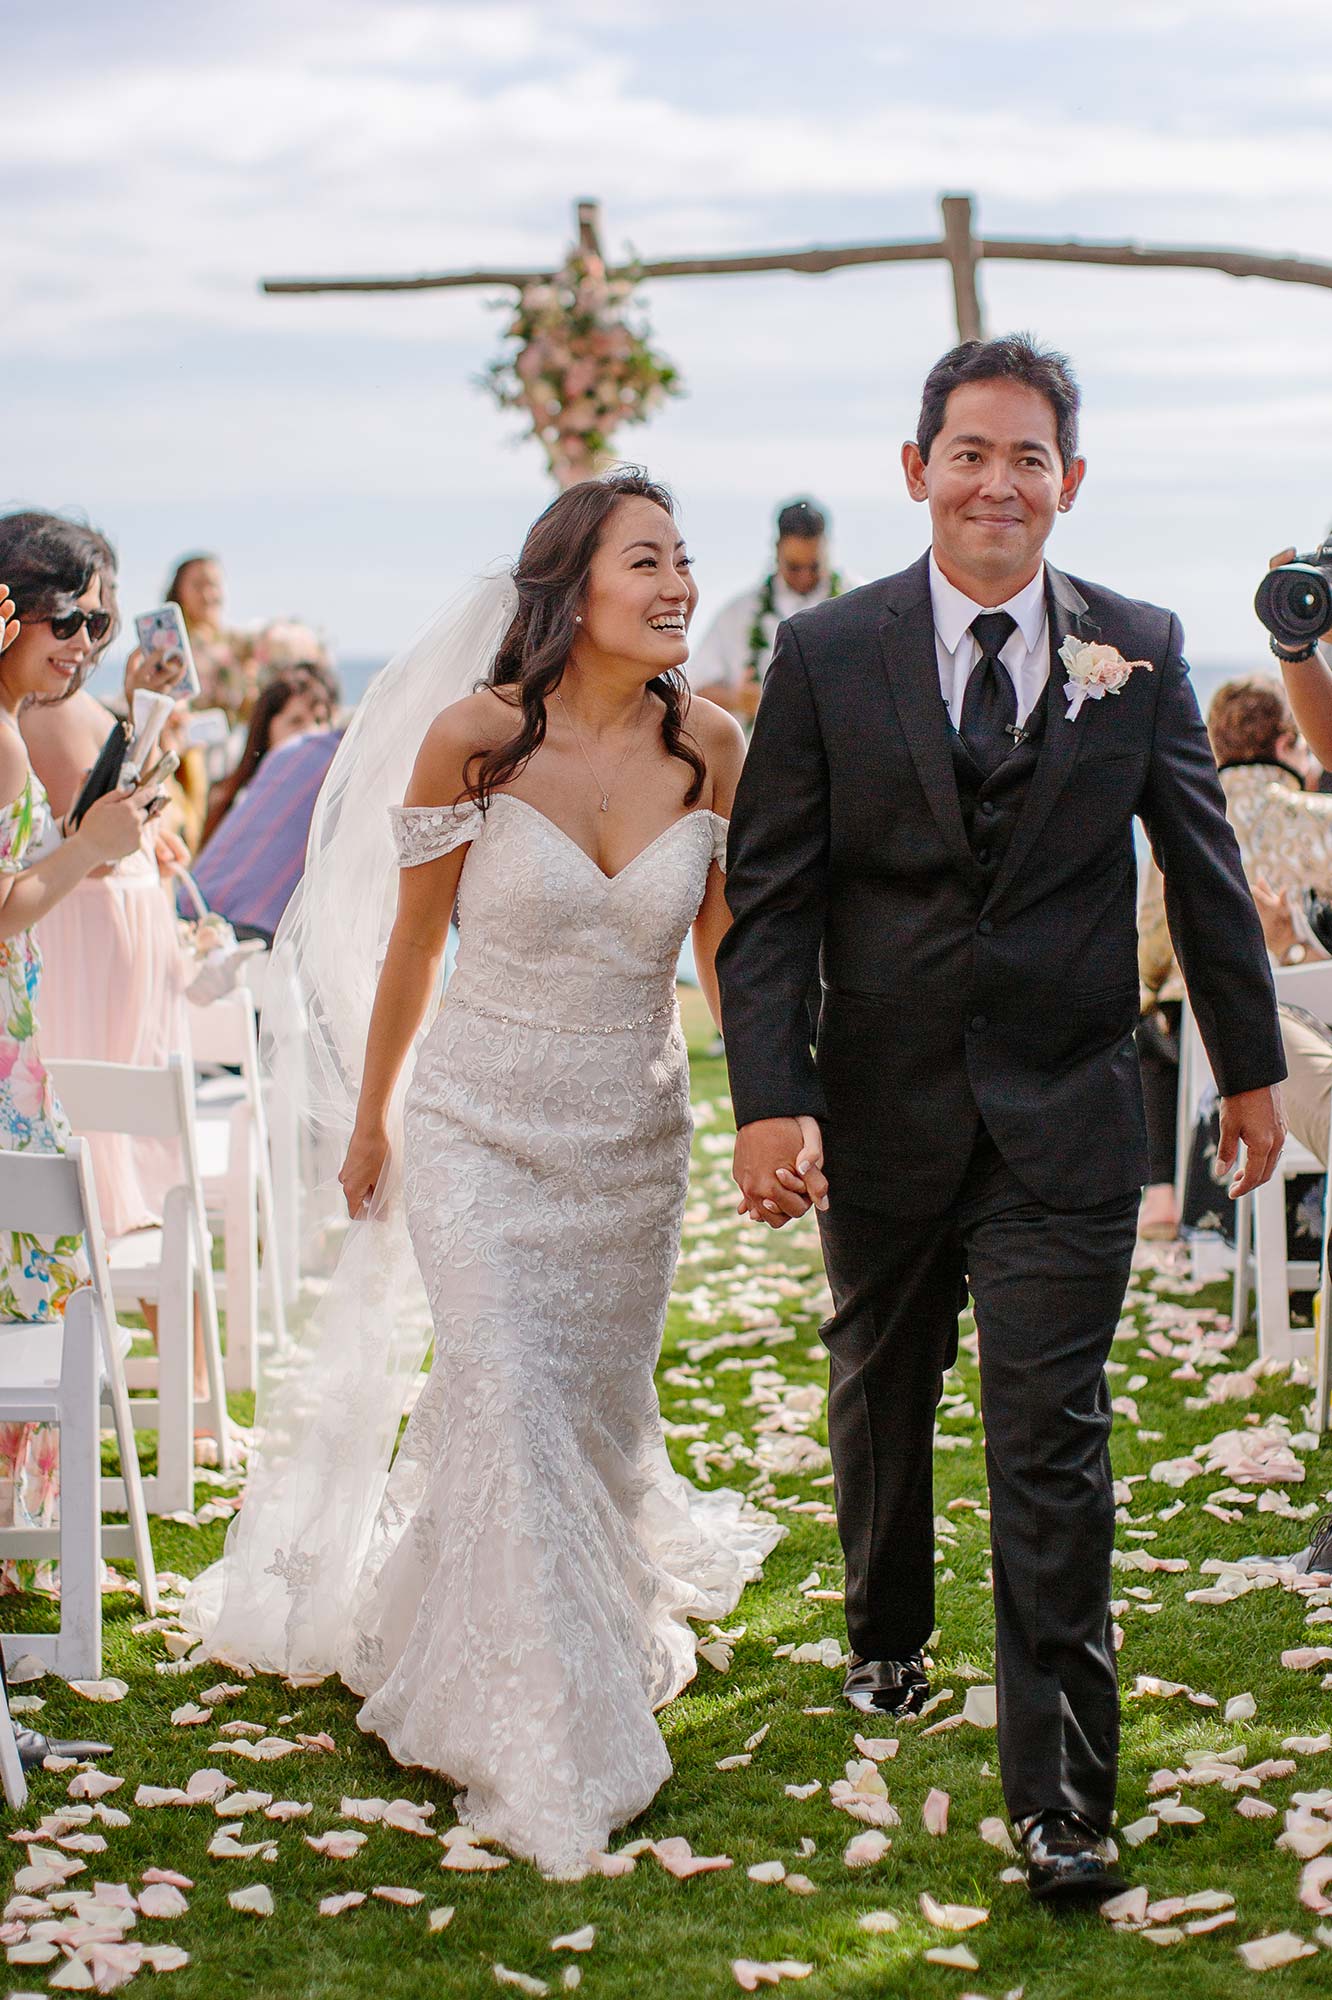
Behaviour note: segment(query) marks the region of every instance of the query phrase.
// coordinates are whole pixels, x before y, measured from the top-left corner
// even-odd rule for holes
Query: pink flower
[[[0,1037],[0,1082],[7,1081],[20,1055],[20,1044],[10,1036]]]
[[[16,1111],[23,1119],[36,1120],[47,1112],[49,1094],[49,1078],[35,1051],[24,1051],[9,1077],[12,1100]]]
[[[25,1423],[0,1423],[0,1468],[16,1478],[25,1459],[32,1426]]]

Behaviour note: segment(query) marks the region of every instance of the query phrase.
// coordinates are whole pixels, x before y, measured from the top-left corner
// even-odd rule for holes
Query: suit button
[[[992,934],[994,927],[992,920],[983,917],[978,923],[977,928],[980,935],[987,936]]]
[[[979,865],[984,867],[989,865],[991,858],[989,847],[983,846],[976,850],[976,859]]]
[[[981,1031],[985,1029],[988,1024],[986,1015],[978,1014],[972,1017],[970,1023],[971,1029],[975,1031]]]
[[[981,814],[987,818],[993,817],[996,811],[995,805],[990,801],[985,801],[981,803],[980,810]]]

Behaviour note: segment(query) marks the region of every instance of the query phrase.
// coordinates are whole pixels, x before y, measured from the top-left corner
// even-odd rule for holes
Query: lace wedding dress
[[[725,822],[704,809],[683,816],[611,879],[553,822],[514,795],[498,794],[490,808],[392,808],[401,865],[420,865],[468,842],[459,893],[461,952],[441,1009],[421,1047],[406,1100],[403,1182],[407,1224],[431,1306],[435,1358],[388,1477],[337,1666],[364,1704],[358,1719],[404,1764],[433,1768],[461,1787],[459,1819],[554,1874],[573,1875],[652,1799],[672,1767],[654,1715],[695,1673],[695,1639],[688,1620],[724,1618],[783,1530],[732,1491],[699,1492],[669,1466],[653,1381],[685,1202],[691,1130],[687,1059],[673,995],[676,958],[724,842]]]

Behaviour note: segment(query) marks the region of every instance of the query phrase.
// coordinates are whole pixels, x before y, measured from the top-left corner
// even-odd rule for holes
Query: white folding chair
[[[76,1133],[108,1132],[175,1142],[180,1150],[183,1180],[166,1194],[161,1227],[133,1231],[109,1243],[107,1259],[115,1300],[132,1309],[139,1300],[157,1304],[157,1356],[131,1359],[125,1370],[130,1388],[149,1392],[133,1398],[135,1424],[158,1431],[158,1471],[144,1482],[150,1509],[160,1514],[194,1507],[194,1425],[199,1407],[207,1413],[223,1470],[231,1465],[216,1297],[197,1152],[191,1088],[181,1056],[174,1055],[165,1067],[59,1060],[48,1063],[56,1093]],[[197,1299],[208,1388],[197,1404],[193,1386],[194,1332]]]
[[[1328,1210],[1332,1203],[1332,1173],[1292,1136],[1286,1142],[1278,1171],[1252,1198],[1257,1279],[1259,1350],[1261,1355],[1281,1360],[1315,1360],[1324,1386],[1316,1395],[1316,1406],[1326,1412],[1328,1360],[1326,1319]],[[1297,1174],[1323,1178],[1324,1215],[1321,1260],[1288,1260],[1285,1183]],[[1302,1008],[1322,1021],[1332,1021],[1332,960],[1275,970],[1274,977],[1278,1002]],[[1291,1291],[1316,1291],[1323,1302],[1313,1329],[1292,1329],[1288,1310]]]
[[[1178,1209],[1183,1212],[1189,1162],[1198,1115],[1207,1092],[1215,1088],[1210,1065],[1191,1007],[1186,998],[1182,1007],[1179,1034],[1179,1081],[1177,1103],[1177,1147],[1175,1187]],[[1234,1250],[1232,1254],[1232,1324],[1242,1332],[1247,1318],[1249,1295],[1253,1287],[1251,1253],[1252,1226],[1248,1196],[1236,1204]]]
[[[12,1635],[12,1648],[32,1653],[67,1677],[95,1677],[100,1672],[102,1555],[134,1559],[146,1615],[157,1615],[157,1581],[123,1359],[131,1338],[116,1322],[91,1162],[84,1141],[75,1139],[66,1155],[0,1153],[0,1210],[7,1228],[46,1239],[81,1235],[90,1281],[70,1297],[62,1320],[0,1323],[0,1413],[9,1421],[56,1423],[60,1428],[60,1526],[0,1529],[0,1557],[60,1558],[61,1622],[60,1633]],[[99,1409],[104,1404],[116,1439],[121,1469],[120,1478],[100,1477]],[[104,1524],[103,1510],[125,1511],[127,1524]]]
[[[16,1812],[21,1812],[27,1801],[28,1788],[18,1748],[7,1696],[0,1687],[0,1779],[7,1804]]]
[[[249,989],[240,986],[215,1002],[191,1011],[191,1042],[196,1073],[195,1120],[205,1207],[209,1216],[220,1215],[223,1224],[224,1264],[221,1293],[226,1315],[225,1377],[231,1391],[256,1387],[261,1236],[263,1247],[263,1275],[275,1345],[286,1345],[286,1322],[281,1252],[278,1243],[268,1132],[260,1070],[255,1005]]]
[[[264,1078],[264,1117],[268,1134],[274,1225],[272,1242],[277,1254],[276,1268],[287,1308],[295,1305],[299,1295],[303,1264],[301,1253],[303,1168],[301,1127],[303,1100],[299,1087],[296,1097],[273,1089],[271,1079]],[[283,1065],[290,1074],[301,1076],[307,1044],[305,1009],[297,984],[281,960],[265,953],[246,960],[238,981],[250,994],[263,1018],[264,1043],[293,1045],[283,1051],[296,1059]]]

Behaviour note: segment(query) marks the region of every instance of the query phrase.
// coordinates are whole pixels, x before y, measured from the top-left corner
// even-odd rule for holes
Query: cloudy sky
[[[608,248],[655,256],[936,234],[939,192],[972,191],[988,233],[1237,245],[1332,259],[1332,10],[1321,0],[1018,0],[927,8],[894,0],[680,0],[649,10],[582,0],[472,5],[433,0],[62,0],[53,8],[18,0],[0,44],[0,184],[6,189],[0,313],[0,503],[80,508],[120,543],[128,611],[157,600],[173,557],[201,544],[224,554],[236,619],[296,611],[323,624],[345,655],[389,653],[463,574],[515,548],[549,491],[539,454],[474,385],[496,347],[502,317],[486,293],[265,299],[260,275],[370,274],[556,261],[580,194],[604,201]],[[1053,551],[1071,570],[1180,609],[1198,662],[1262,658],[1251,593],[1268,551],[1289,539],[1308,547],[1332,517],[1332,292],[1196,274],[1000,265],[982,271],[990,330],[1026,327],[1072,353],[1084,385],[1090,478]],[[900,567],[924,546],[924,516],[904,497],[896,461],[926,367],[953,338],[946,266],[925,263],[828,275],[662,281],[647,297],[658,343],[684,371],[690,394],[623,444],[678,489],[708,609],[763,569],[772,505],[803,489],[830,504],[842,560],[867,575]]]

